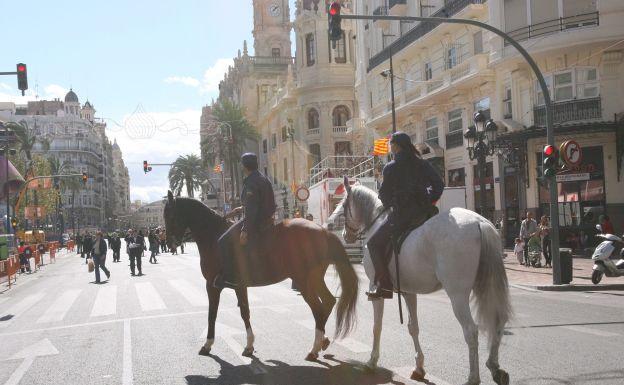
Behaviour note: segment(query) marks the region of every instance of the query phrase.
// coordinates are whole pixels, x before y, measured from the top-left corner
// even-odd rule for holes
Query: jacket
[[[106,240],[102,237],[99,242],[99,250],[95,250],[95,246],[97,245],[97,240],[94,241],[92,249],[93,254],[97,255],[98,256],[106,255],[108,247],[107,246]]]
[[[275,212],[276,207],[273,189],[270,181],[258,171],[256,170],[244,179],[241,195],[241,201],[243,206],[244,212],[242,231],[254,233],[260,232],[273,216]]]
[[[405,209],[405,205],[423,204],[423,199],[429,203],[433,203],[439,199],[443,192],[444,188],[444,182],[438,173],[429,162],[411,154],[401,152],[396,155],[395,159],[386,165],[383,170],[383,181],[379,191],[379,196],[385,208],[392,208],[396,210]]]

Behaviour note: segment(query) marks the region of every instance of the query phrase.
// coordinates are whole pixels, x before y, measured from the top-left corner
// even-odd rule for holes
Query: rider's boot
[[[371,291],[366,293],[369,299],[376,299],[380,298],[387,299],[391,299],[393,296],[393,285],[390,279],[389,275],[387,271],[386,271],[381,274],[377,285]]]

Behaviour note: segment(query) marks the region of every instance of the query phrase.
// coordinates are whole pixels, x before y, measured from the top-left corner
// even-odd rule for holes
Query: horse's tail
[[[477,306],[478,320],[480,328],[484,329],[488,335],[491,344],[497,335],[502,335],[504,327],[512,315],[511,305],[509,296],[508,281],[502,257],[502,249],[500,236],[492,224],[480,221],[479,226],[481,238],[480,256],[477,274],[473,289],[475,302]]]
[[[335,338],[341,338],[345,337],[351,332],[355,325],[356,321],[356,308],[358,293],[358,286],[359,284],[358,277],[351,263],[344,247],[338,236],[328,231],[328,245],[329,255],[333,260],[341,282],[341,294],[336,307],[336,325]]]

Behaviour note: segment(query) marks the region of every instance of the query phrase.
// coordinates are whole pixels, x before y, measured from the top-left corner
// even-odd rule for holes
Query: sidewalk
[[[553,285],[552,272],[552,268],[536,268],[519,265],[513,253],[506,250],[505,253],[507,256],[504,260],[505,267],[510,285],[537,290],[552,291],[585,291],[594,290],[598,291],[605,290],[624,290],[624,277],[618,277],[612,278],[604,276],[600,284],[596,285],[592,284],[591,279],[593,264],[592,259],[582,258],[573,258],[573,279],[571,283],[566,285]]]

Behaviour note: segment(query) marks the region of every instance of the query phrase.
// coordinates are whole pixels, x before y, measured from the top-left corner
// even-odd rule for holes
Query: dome
[[[70,102],[79,103],[78,97],[74,91],[70,88],[70,91],[66,94],[65,98],[65,102],[67,103]]]
[[[118,144],[117,143],[116,138],[114,141],[113,147],[112,145],[113,149],[119,150],[120,148]]]
[[[93,107],[89,101],[87,100],[84,106],[84,108],[94,109],[93,108]]]

